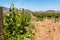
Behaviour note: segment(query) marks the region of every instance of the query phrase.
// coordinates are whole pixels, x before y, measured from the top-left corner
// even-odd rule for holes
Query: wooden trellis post
[[[3,28],[3,9],[4,8],[0,7],[0,40],[3,40],[2,36],[3,32],[2,30]]]

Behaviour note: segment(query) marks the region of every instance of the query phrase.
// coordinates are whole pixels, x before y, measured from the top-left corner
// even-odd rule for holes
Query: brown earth
[[[35,34],[33,38],[31,39],[34,40],[60,40],[60,21],[56,22],[54,20],[50,19],[45,19],[42,21],[40,21],[36,22],[38,21],[33,21],[33,23],[35,26]]]

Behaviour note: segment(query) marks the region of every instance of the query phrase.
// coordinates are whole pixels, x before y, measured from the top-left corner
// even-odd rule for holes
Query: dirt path
[[[34,22],[35,28],[35,35],[33,39],[34,40],[60,40],[60,21],[55,23],[53,20],[44,19],[46,20],[39,22]]]

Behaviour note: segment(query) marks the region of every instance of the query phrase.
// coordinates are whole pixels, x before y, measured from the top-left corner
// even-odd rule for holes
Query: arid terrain
[[[34,40],[60,40],[60,21],[56,22],[52,19],[44,19],[43,21],[37,22],[35,21],[33,22],[35,26],[35,34],[33,38],[31,39]]]

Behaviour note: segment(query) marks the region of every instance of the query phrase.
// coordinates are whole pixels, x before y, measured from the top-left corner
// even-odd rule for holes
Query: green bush
[[[36,18],[36,19],[41,21],[42,20],[44,19],[42,18],[46,18],[46,17],[50,19],[51,18],[59,19],[60,17],[60,13],[33,13],[33,14]]]
[[[32,37],[32,33],[33,34],[31,29],[34,27],[32,25],[34,24],[31,24],[31,15],[27,13],[22,12],[24,11],[21,12],[17,10],[18,11],[14,11],[14,6],[13,2],[10,8],[9,13],[3,14],[3,20],[4,26],[3,31],[4,35],[3,36],[4,40],[24,40],[25,37],[28,38]]]
[[[3,19],[4,23],[4,27],[3,30],[4,36],[3,34],[4,40],[23,40],[25,36],[26,37],[32,37],[32,32],[31,28],[32,30],[31,23],[31,15],[26,13],[22,13],[16,12],[15,13],[11,13],[5,14],[3,15],[4,19],[3,17],[4,21]]]

